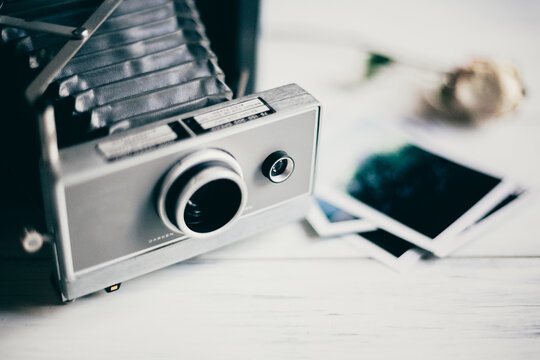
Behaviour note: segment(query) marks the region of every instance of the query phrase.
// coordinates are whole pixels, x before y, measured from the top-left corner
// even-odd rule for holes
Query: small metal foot
[[[114,292],[120,289],[121,283],[119,283],[114,285],[113,285],[106,288],[105,289],[106,292],[109,293]]]

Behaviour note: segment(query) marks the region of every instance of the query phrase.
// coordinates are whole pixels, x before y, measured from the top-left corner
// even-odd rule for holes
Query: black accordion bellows
[[[46,96],[54,103],[59,143],[61,147],[138,126],[231,99],[233,94],[224,81],[224,76],[211,49],[197,10],[192,0],[125,0],[89,39],[76,55],[63,69],[49,87]],[[0,74],[4,83],[0,87],[4,97],[9,99],[12,91],[20,93],[65,44],[66,39],[59,36],[43,33],[31,32],[13,28],[2,28],[0,43]],[[13,0],[5,2],[0,14],[69,26],[79,27],[94,11],[101,2],[84,0]]]
[[[232,99],[232,91],[224,82],[224,75],[218,65],[193,0],[124,0],[61,71],[45,93],[43,100],[54,105],[58,142],[59,147],[65,147],[176,115]],[[19,229],[31,227],[45,232],[44,218],[38,162],[40,151],[34,111],[24,97],[25,90],[31,82],[67,42],[68,38],[41,32],[32,32],[10,27],[0,27],[0,118],[2,125],[0,133],[0,151],[3,155],[0,197],[0,225],[6,238],[17,238]],[[102,2],[98,0],[0,0],[0,15],[75,27],[82,26]]]

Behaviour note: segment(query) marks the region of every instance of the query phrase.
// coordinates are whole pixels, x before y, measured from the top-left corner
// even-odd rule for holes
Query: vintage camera
[[[49,222],[55,229],[56,238],[54,244],[62,293],[66,299],[72,299],[211,250],[260,231],[271,229],[305,215],[312,189],[319,123],[320,107],[316,100],[296,85],[289,85],[178,116],[158,121],[151,124],[60,150],[58,156],[51,154],[43,164],[42,175],[47,180],[44,189],[47,199]],[[44,123],[52,123],[52,110],[44,113]]]
[[[83,42],[82,54],[74,57],[78,49],[56,71],[43,96],[31,96],[39,93],[36,81],[31,82],[26,92],[37,126],[39,172],[45,224],[40,231],[27,231],[25,240],[28,248],[44,239],[50,239],[56,271],[55,278],[65,302],[101,289],[116,290],[121,282],[217,248],[258,232],[271,229],[304,216],[308,209],[313,184],[320,116],[320,104],[302,88],[293,84],[231,100],[231,93],[223,82],[223,74],[213,59],[192,1],[156,1],[154,8],[173,11],[178,19],[178,8],[182,6],[183,28],[173,27],[168,33],[155,35],[158,39],[135,39],[132,28],[139,26],[161,28],[155,21],[141,25],[123,22],[158,14],[144,8],[145,1],[106,1],[91,16],[101,15],[105,29],[96,39],[72,39],[69,43]],[[126,67],[140,61],[138,57],[120,59],[135,40],[154,46],[166,35],[174,42],[178,33],[185,37],[191,31],[196,31],[195,40],[171,45],[173,50],[181,49],[182,61],[145,72],[124,74]],[[33,38],[17,29],[17,21],[8,19],[14,27],[3,32],[19,58],[31,59],[30,64],[43,63],[45,74],[57,65],[55,57],[42,50],[59,45],[42,34]],[[102,42],[120,41],[129,38],[123,49],[100,48]],[[55,19],[72,19],[69,15],[52,11]],[[166,54],[157,58],[153,52],[144,56],[161,59],[172,51],[165,49]],[[98,30],[101,22],[89,23]]]

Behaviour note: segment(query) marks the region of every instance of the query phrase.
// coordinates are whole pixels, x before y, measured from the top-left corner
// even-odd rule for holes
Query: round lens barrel
[[[261,169],[264,176],[268,178],[271,182],[275,183],[279,183],[283,182],[289,178],[293,172],[295,165],[293,160],[286,152],[282,151],[275,151],[266,158],[263,163]]]

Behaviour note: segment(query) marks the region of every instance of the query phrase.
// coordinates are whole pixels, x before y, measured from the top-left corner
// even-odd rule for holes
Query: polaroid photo
[[[411,268],[414,264],[418,262],[426,252],[422,250],[413,244],[405,240],[382,229],[374,229],[374,230],[362,232],[352,235],[346,237],[347,241],[355,245],[360,245],[367,251],[370,256],[399,272],[403,272]]]
[[[353,233],[371,230],[376,228],[366,220],[351,214],[333,204],[331,200],[322,196],[321,197],[315,196],[313,204],[306,218],[309,223],[319,236],[323,237],[327,237]]]
[[[432,147],[428,149],[407,139],[403,135],[390,130],[374,127],[367,132],[364,126],[362,134],[351,130],[342,138],[334,142],[333,151],[342,155],[339,162],[335,161],[336,153],[333,162],[322,160],[319,166],[320,180],[316,192],[334,200],[335,205],[357,216],[364,218],[383,229],[439,256],[445,256],[456,248],[455,238],[463,230],[475,222],[509,195],[516,188],[517,183],[505,177],[458,162],[438,153]]]
[[[489,211],[459,233],[453,241],[454,247],[447,249],[447,252],[442,252],[440,256],[445,256],[462,246],[468,242],[500,224],[508,214],[525,205],[533,195],[531,190],[526,190],[520,187],[509,194],[494,207]]]

